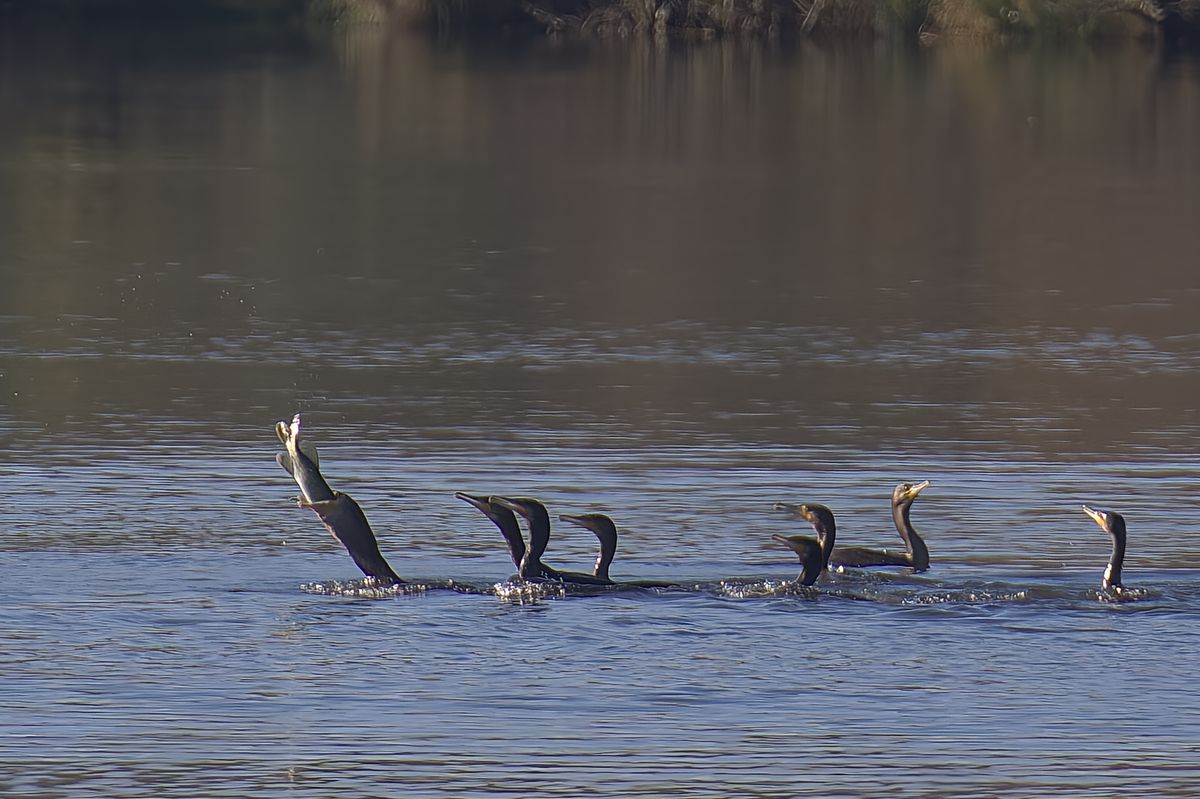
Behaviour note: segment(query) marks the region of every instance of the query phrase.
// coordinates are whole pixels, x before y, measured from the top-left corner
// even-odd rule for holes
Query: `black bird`
[[[1123,589],[1121,579],[1121,574],[1126,548],[1126,524],[1122,515],[1115,512],[1102,510],[1083,505],[1082,509],[1090,517],[1110,536],[1112,543],[1110,558],[1103,575],[1103,587],[1116,593],[1121,593]]]
[[[495,524],[504,538],[511,558],[515,566],[519,570],[526,553],[526,546],[520,532],[520,528],[513,510],[498,503],[491,497],[472,495],[462,492],[456,492],[455,497],[468,503],[479,510]]]
[[[615,556],[618,539],[618,534],[616,526],[612,519],[606,515],[598,513],[589,513],[580,515],[560,514],[559,520],[590,530],[597,537],[599,544],[599,551],[593,572],[593,576],[605,580],[610,580],[609,568]]]
[[[333,537],[343,545],[359,569],[377,584],[390,585],[405,582],[392,569],[379,550],[377,541],[363,512],[355,500],[347,494],[332,490],[321,474],[318,465],[319,459],[314,448],[301,443],[301,415],[296,413],[290,425],[282,420],[276,424],[276,432],[287,451],[276,456],[277,463],[292,475],[303,495],[298,500],[298,506],[312,509]]]
[[[801,565],[801,569],[796,582],[811,587],[826,568],[833,550],[836,536],[836,526],[833,514],[828,507],[818,504],[802,504],[776,503],[774,507],[778,510],[788,510],[811,524],[817,535],[815,539],[804,536],[787,536],[773,535],[772,538],[790,549],[798,555]]]
[[[579,515],[565,514],[559,515],[559,520],[590,530],[598,539],[600,547],[593,573],[595,577],[606,580],[610,580],[609,568],[615,556],[618,540],[618,532],[615,522],[607,515],[600,513],[588,513]],[[678,587],[675,583],[642,580],[626,581],[613,581],[618,586],[634,588],[663,588]]]
[[[854,567],[889,566],[910,566],[916,573],[929,569],[929,552],[925,543],[913,527],[909,518],[911,506],[920,493],[932,483],[927,480],[917,484],[903,483],[896,485],[892,495],[892,515],[897,531],[906,545],[904,553],[853,546],[836,546],[829,559],[830,564]]]
[[[570,583],[592,585],[612,585],[612,580],[584,573],[558,570],[543,563],[541,559],[548,545],[550,536],[550,523],[548,511],[540,501],[532,498],[510,498],[491,496],[489,500],[520,515],[525,518],[529,529],[529,546],[521,561],[518,572],[521,579],[533,581],[556,581]]]

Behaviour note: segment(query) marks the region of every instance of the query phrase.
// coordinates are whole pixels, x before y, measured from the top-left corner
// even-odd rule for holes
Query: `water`
[[[1189,670],[1200,652],[1197,360],[1200,76],[1195,58],[1134,47],[1032,51],[953,47],[916,52],[869,44],[432,41],[383,31],[264,34],[9,30],[0,35],[0,493],[6,512],[0,552],[0,792],[11,797],[664,795],[874,797],[1195,795],[1200,714]],[[609,511],[623,529],[614,577],[682,580],[688,589],[557,597],[495,595],[512,570],[493,526],[453,492],[534,494],[556,512]],[[434,585],[449,578],[486,593],[432,590],[365,599],[350,559],[291,498],[296,489],[274,463],[273,423],[300,409],[331,483],[359,499],[397,571]],[[896,481],[932,479],[912,514],[934,557],[929,573],[833,573],[813,592],[788,586],[797,564],[769,536],[801,530],[769,508],[777,500],[829,503],[846,544],[898,547],[885,503]],[[1124,512],[1131,528],[1124,603],[1098,593],[1108,541],[1077,506],[1086,502]],[[586,532],[564,527],[551,543],[551,564],[584,569],[595,552]]]

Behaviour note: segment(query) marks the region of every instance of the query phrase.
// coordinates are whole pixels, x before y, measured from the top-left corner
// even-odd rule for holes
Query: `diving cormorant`
[[[276,456],[277,463],[292,475],[303,495],[298,500],[298,506],[312,509],[333,537],[343,545],[359,569],[378,584],[388,585],[406,582],[395,573],[379,551],[377,541],[363,512],[355,500],[347,494],[331,489],[319,471],[316,449],[301,443],[301,415],[296,413],[290,425],[282,420],[276,424],[276,432],[287,451]]]

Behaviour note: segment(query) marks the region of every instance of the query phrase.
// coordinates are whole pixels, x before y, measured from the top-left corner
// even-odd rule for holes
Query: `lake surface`
[[[1195,795],[1200,785],[1200,704],[1193,681],[1200,652],[1200,276],[1200,59],[1140,47],[910,50],[876,43],[461,41],[361,29],[326,34],[12,29],[0,32],[0,217],[0,790],[6,797],[657,796],[953,797]],[[687,590],[515,598],[493,589],[514,571],[494,527],[453,492],[539,496],[554,512],[608,511],[623,528],[614,577],[680,580]],[[299,410],[330,482],[362,503],[394,568],[420,582],[454,579],[483,593],[427,590],[364,598],[354,564],[294,497],[271,426]],[[829,574],[811,592],[790,585],[798,564],[769,537],[805,531],[770,508],[775,500],[825,502],[837,512],[839,542],[898,548],[887,499],[898,480],[932,480],[912,511],[934,563],[920,576],[893,569]],[[1078,507],[1085,502],[1124,512],[1130,526],[1124,603],[1098,593],[1109,541]],[[564,526],[551,542],[550,563],[587,569],[596,547],[587,532]]]

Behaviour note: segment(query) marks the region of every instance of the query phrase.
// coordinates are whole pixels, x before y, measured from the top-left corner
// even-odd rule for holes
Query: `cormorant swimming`
[[[557,570],[543,563],[541,559],[548,545],[550,536],[550,524],[549,515],[544,505],[538,500],[531,498],[510,498],[491,496],[490,501],[510,510],[525,518],[529,529],[529,547],[521,561],[518,572],[521,579],[533,581],[555,581],[591,585],[612,585],[612,580],[583,573]]]
[[[917,484],[901,483],[894,488],[892,496],[892,515],[895,526],[905,545],[905,553],[854,546],[837,546],[830,555],[829,564],[853,567],[888,566],[908,566],[916,573],[929,569],[929,552],[925,543],[912,526],[909,516],[912,504],[920,493],[932,483],[927,480]]]
[[[615,522],[604,513],[561,514],[558,520],[590,530],[599,539],[599,553],[592,574],[558,570],[542,562],[550,537],[550,518],[546,508],[538,499],[473,495],[458,491],[454,496],[474,506],[492,520],[502,534],[520,579],[599,586],[670,587],[674,584],[645,581],[613,581],[609,575],[619,541]],[[332,536],[344,546],[357,566],[370,581],[383,585],[404,584],[379,551],[377,540],[360,506],[351,496],[331,488],[320,471],[317,450],[301,438],[301,415],[296,413],[290,424],[280,420],[274,429],[286,450],[276,456],[277,463],[292,476],[303,495],[297,499],[299,506],[312,509]],[[892,493],[892,513],[896,528],[905,543],[905,553],[854,547],[835,547],[836,523],[832,511],[822,504],[775,503],[774,509],[788,511],[811,524],[817,537],[775,535],[771,537],[797,554],[801,567],[795,582],[811,587],[831,563],[848,566],[905,566],[919,572],[929,568],[929,550],[910,522],[911,505],[931,481],[916,483],[900,483]],[[1121,576],[1126,549],[1126,524],[1122,514],[1082,505],[1082,509],[1109,535],[1113,548],[1103,575],[1103,588],[1115,594],[1123,594]],[[522,537],[517,515],[525,517],[529,531],[528,546]]]
[[[615,556],[618,539],[618,532],[615,522],[607,515],[600,513],[589,513],[580,515],[560,514],[559,520],[590,530],[599,539],[600,549],[592,576],[605,580],[610,580],[609,568]],[[659,581],[638,580],[628,581],[613,581],[614,585],[632,588],[667,588],[678,587],[678,584]]]
[[[526,554],[526,548],[514,511],[494,501],[494,498],[467,494],[463,492],[456,492],[455,497],[470,504],[479,510],[495,524],[504,538],[511,558],[518,571]]]
[[[773,535],[772,539],[780,542],[798,555],[802,569],[797,577],[798,584],[811,587],[826,568],[833,550],[836,536],[836,526],[833,514],[828,507],[818,504],[802,504],[776,503],[774,508],[778,510],[788,510],[811,524],[817,535],[816,539],[804,536],[787,536]]]
[[[406,582],[395,573],[379,551],[377,541],[363,512],[355,500],[347,494],[331,489],[319,471],[318,460],[315,449],[301,443],[301,415],[296,413],[290,425],[282,420],[276,424],[276,432],[287,451],[277,455],[276,459],[280,466],[290,473],[302,492],[297,505],[313,510],[333,537],[343,545],[359,569],[378,584],[388,585]]]
[[[1116,593],[1122,593],[1121,573],[1126,549],[1126,525],[1123,516],[1119,513],[1092,508],[1083,504],[1082,509],[1090,517],[1109,535],[1112,541],[1112,548],[1110,558],[1103,575],[1103,587]]]
[[[593,576],[606,580],[610,580],[609,569],[616,552],[618,537],[616,525],[611,518],[606,515],[598,513],[589,513],[580,515],[562,514],[558,517],[560,521],[572,524],[589,530],[598,538],[600,548],[593,572]]]

